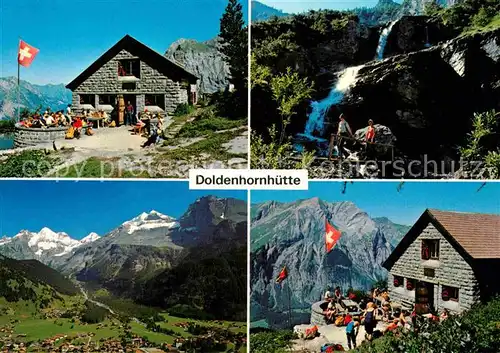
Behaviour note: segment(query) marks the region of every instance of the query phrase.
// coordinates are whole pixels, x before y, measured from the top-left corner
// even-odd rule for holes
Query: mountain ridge
[[[71,101],[72,94],[70,90],[66,89],[64,84],[48,84],[44,85],[34,84],[24,80],[20,80],[21,86],[20,102],[21,108],[25,108],[32,111],[40,107],[45,110],[48,106],[53,111],[63,110]],[[16,113],[17,101],[17,78],[10,76],[8,77],[0,77],[0,119],[14,118]]]
[[[401,240],[404,231],[389,227],[383,228],[366,212],[350,201],[328,202],[316,197],[284,203],[269,201],[257,206],[253,205],[251,229],[251,289],[252,321],[266,319],[272,325],[278,325],[287,309],[284,305],[288,289],[277,288],[274,284],[274,280],[283,266],[287,266],[291,280],[285,283],[291,290],[292,309],[309,309],[311,304],[319,299],[328,286],[340,286],[345,290],[351,288],[369,289],[374,282],[386,278],[387,273],[382,264],[392,251],[395,239]],[[343,233],[333,252],[326,254],[324,247],[325,219]]]

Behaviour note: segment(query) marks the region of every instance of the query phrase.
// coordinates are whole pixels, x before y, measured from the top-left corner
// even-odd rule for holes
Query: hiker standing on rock
[[[344,155],[348,156],[347,152],[344,148],[346,141],[345,137],[353,137],[353,134],[351,129],[349,125],[345,119],[345,117],[343,113],[341,113],[339,117],[339,122],[337,136],[337,144],[339,156],[340,159],[342,159]]]
[[[372,119],[368,119],[368,124],[367,131],[365,137],[365,141],[366,145],[365,146],[365,150],[367,157],[371,157],[373,155],[374,145],[373,147],[375,136],[375,129],[373,125],[374,123]]]

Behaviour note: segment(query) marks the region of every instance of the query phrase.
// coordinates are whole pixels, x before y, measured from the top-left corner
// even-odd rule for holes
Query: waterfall
[[[426,35],[426,40],[425,47],[428,48],[432,46],[430,43],[429,38],[429,29],[427,25],[426,25],[425,29]]]
[[[384,57],[384,53],[387,42],[388,37],[393,27],[396,23],[398,21],[393,21],[385,28],[383,30],[380,36],[378,45],[376,53],[376,59],[381,61]]]
[[[360,66],[350,67],[344,70],[335,84],[330,91],[327,97],[322,100],[310,102],[312,110],[308,117],[305,128],[304,135],[308,137],[313,137],[315,131],[321,135],[324,135],[325,118],[330,108],[340,102],[350,87],[356,82],[357,74],[363,65]]]

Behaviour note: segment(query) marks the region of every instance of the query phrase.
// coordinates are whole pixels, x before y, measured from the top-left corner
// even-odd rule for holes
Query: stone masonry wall
[[[137,111],[140,112],[144,110],[144,94],[165,94],[165,106],[167,112],[172,113],[176,108],[178,104],[187,102],[187,92],[182,83],[174,81],[148,65],[142,61],[140,63],[140,80],[136,82],[136,90],[124,90],[122,87],[123,81],[119,80],[118,73],[118,61],[124,59],[138,59],[126,50],[122,50],[112,59],[105,64],[78,87],[73,94],[73,109],[80,111],[78,94],[87,94],[91,93],[100,94],[137,94],[142,96],[139,103],[139,97],[137,104]]]
[[[19,148],[44,144],[51,143],[57,139],[64,138],[67,127],[53,128],[34,128],[16,127],[14,137],[14,147]]]
[[[479,286],[472,268],[433,225],[430,223],[409,247],[393,266],[390,272],[388,283],[391,300],[402,303],[415,302],[415,290],[409,291],[406,288],[406,282],[407,278],[423,281],[434,284],[434,302],[435,308],[439,311],[446,308],[453,312],[461,312],[468,309],[479,300]],[[423,239],[434,239],[439,240],[439,260],[421,260],[421,247]],[[441,297],[442,289],[442,285],[459,288],[459,298],[458,303],[453,301],[443,301]],[[404,277],[404,283],[402,287],[394,287],[393,281],[394,275]],[[435,277],[426,277],[424,274],[424,268],[431,268],[435,269]]]

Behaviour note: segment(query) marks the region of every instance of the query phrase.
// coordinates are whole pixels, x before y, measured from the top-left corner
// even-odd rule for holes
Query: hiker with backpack
[[[357,321],[352,320],[347,323],[346,328],[346,333],[347,341],[349,349],[352,349],[357,347],[356,343],[356,339],[359,331],[359,322]]]
[[[375,312],[376,306],[372,301],[367,304],[367,308],[365,313],[363,317],[363,323],[365,327],[366,335],[365,333],[365,338],[370,342],[373,338],[373,334],[374,330],[377,325],[377,320]]]

